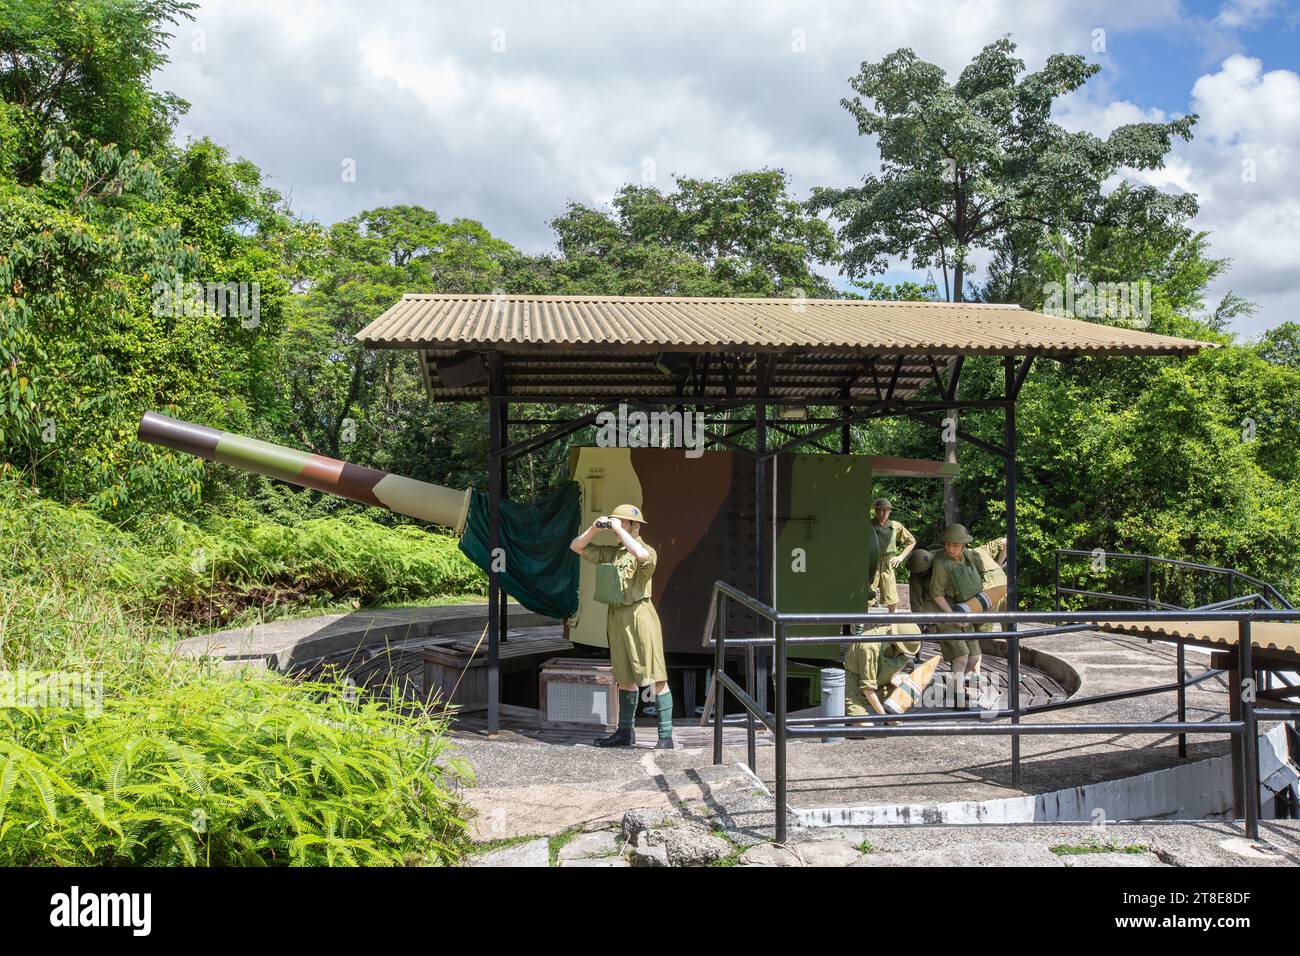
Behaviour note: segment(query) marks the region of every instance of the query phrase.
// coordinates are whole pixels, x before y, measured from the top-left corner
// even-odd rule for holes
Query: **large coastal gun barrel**
[[[382,507],[396,513],[441,525],[459,534],[464,530],[470,505],[471,490],[460,491],[180,420],[150,412],[142,417],[138,432],[140,441],[172,448],[196,456],[366,504]]]

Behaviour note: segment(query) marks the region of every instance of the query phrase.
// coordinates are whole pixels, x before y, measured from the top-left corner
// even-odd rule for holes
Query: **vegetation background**
[[[605,210],[574,203],[556,213],[554,252],[528,255],[477,223],[411,205],[367,210],[329,226],[299,218],[257,167],[207,138],[178,142],[172,132],[188,104],[150,83],[169,37],[194,6],[177,0],[0,0],[0,661],[7,669],[99,669],[110,676],[104,718],[45,718],[22,708],[0,709],[9,729],[0,746],[0,862],[454,862],[464,833],[454,789],[464,772],[440,752],[437,719],[336,700],[324,690],[182,666],[166,650],[188,631],[308,609],[450,599],[483,592],[483,579],[446,536],[384,514],[137,443],[135,425],[148,409],[452,486],[485,485],[486,409],[426,402],[413,353],[361,350],[352,336],[407,291],[966,299],[1043,307],[1051,282],[1151,282],[1150,330],[1218,343],[1191,359],[1038,360],[1019,403],[1021,582],[1027,605],[1046,604],[1055,547],[1149,553],[1241,569],[1300,599],[1300,325],[1288,322],[1244,343],[1228,327],[1252,306],[1234,295],[1207,303],[1208,284],[1231,267],[1192,226],[1196,197],[1109,182],[1127,170],[1159,168],[1174,139],[1195,135],[1195,118],[1123,126],[1104,140],[1051,123],[1052,101],[1086,82],[1097,68],[1065,54],[1028,74],[1007,37],[989,45],[955,81],[905,49],[862,67],[843,106],[880,156],[880,171],[794,198],[782,170],[748,170],[715,180],[679,178],[671,190],[628,184]],[[883,483],[900,516],[926,543],[957,517],[983,539],[1003,533],[1002,464],[976,449],[961,448],[962,477],[940,498],[916,483]],[[158,289],[182,281],[256,283],[261,301],[256,326],[210,309],[160,309]],[[954,453],[929,426],[896,418],[856,430],[855,451],[932,458]],[[554,482],[566,450],[555,446],[513,470],[511,496],[533,498]],[[967,362],[963,387],[969,398],[997,393],[1003,373],[994,358]],[[930,282],[887,285],[876,277],[897,258],[930,272]],[[208,732],[194,718],[230,694],[240,715]],[[993,442],[1002,435],[999,415],[966,412],[962,427]],[[392,761],[362,764],[348,755],[379,734]],[[855,283],[845,294],[824,276],[835,267]],[[215,823],[199,833],[191,824],[196,810]],[[981,273],[971,263],[977,249],[993,258]]]

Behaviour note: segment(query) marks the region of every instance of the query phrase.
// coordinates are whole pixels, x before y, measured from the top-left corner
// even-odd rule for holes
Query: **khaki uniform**
[[[986,558],[969,549],[963,549],[962,558],[956,561],[941,551],[936,553],[931,570],[929,594],[932,598],[943,596],[952,607],[958,602],[968,600],[980,592],[983,588],[988,563]],[[940,647],[944,659],[950,662],[959,657],[980,655],[982,651],[979,639],[941,640]],[[961,626],[954,624],[941,624],[936,627],[940,633],[962,633]]]
[[[916,543],[914,536],[898,521],[890,520],[884,525],[879,525],[873,520],[870,526],[877,536],[880,559],[878,567],[871,581],[871,587],[876,593],[875,603],[884,606],[897,603],[899,599],[897,587],[896,569],[890,567],[890,558]]]
[[[973,551],[974,555],[982,561],[982,588],[986,589],[993,586],[1006,586],[1008,581],[1005,569],[997,562],[1006,551],[1006,538],[1004,537],[986,543]],[[993,608],[994,611],[1006,610],[1007,599],[1005,594]],[[994,625],[987,624],[979,626],[978,631],[994,631]]]
[[[623,599],[622,603],[608,605],[607,632],[614,681],[624,684],[635,684],[639,687],[667,681],[667,674],[660,621],[651,601],[651,580],[657,561],[656,550],[642,542],[649,552],[649,560],[642,564],[622,545],[588,545],[581,553],[582,559],[594,564],[611,563],[618,569]]]
[[[870,690],[876,693],[882,704],[892,691],[892,678],[905,668],[920,648],[920,629],[917,625],[904,623],[890,627],[878,627],[865,630],[865,634],[917,635],[918,640],[874,643],[856,643],[851,645],[845,656],[844,664],[845,672],[846,716],[868,716],[876,713],[867,702],[865,691]]]
[[[987,542],[977,548],[973,549],[988,558],[992,563],[1000,565],[1007,551],[1007,541],[1006,537],[1001,537]]]

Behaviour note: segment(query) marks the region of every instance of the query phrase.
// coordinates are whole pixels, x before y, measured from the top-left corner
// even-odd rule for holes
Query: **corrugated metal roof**
[[[774,351],[808,348],[888,353],[956,354],[1099,353],[1122,355],[1149,354],[1190,354],[1211,344],[1028,311],[1013,305],[953,303],[734,298],[408,294],[356,335],[369,347],[446,349],[488,347],[515,350],[561,346],[598,351],[706,351],[727,350]]]

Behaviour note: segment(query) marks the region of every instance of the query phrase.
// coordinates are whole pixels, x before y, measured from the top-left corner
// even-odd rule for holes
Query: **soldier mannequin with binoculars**
[[[672,749],[672,696],[669,690],[660,621],[651,600],[651,580],[657,560],[656,552],[639,537],[646,518],[637,506],[624,503],[607,516],[599,517],[569,545],[582,559],[598,566],[596,599],[607,604],[607,635],[614,678],[619,688],[619,727],[612,735],[595,740],[596,747],[635,746],[634,723],[641,687],[653,685],[658,719],[659,740],[656,749]],[[591,540],[602,528],[612,531],[620,541],[619,545],[592,545]]]

